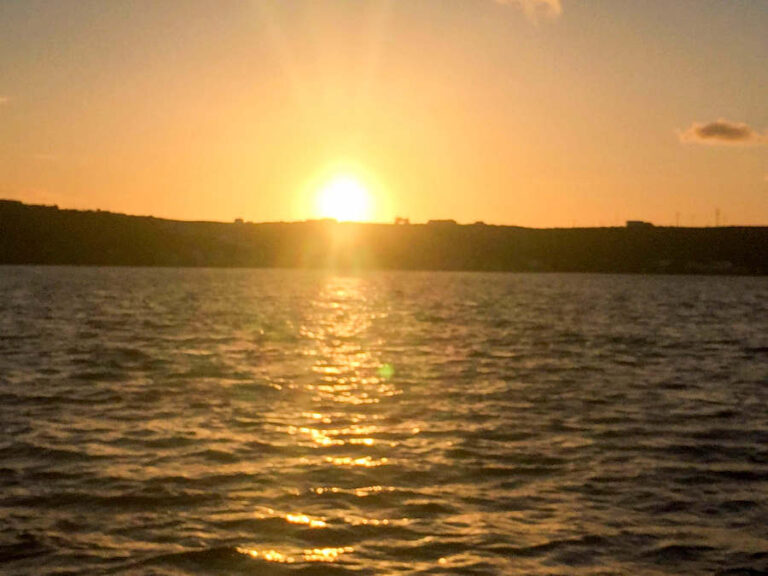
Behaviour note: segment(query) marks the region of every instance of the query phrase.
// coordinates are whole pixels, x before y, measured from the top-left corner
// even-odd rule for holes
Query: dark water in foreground
[[[403,273],[338,276],[302,272],[120,269],[0,268],[0,574],[305,574],[763,574],[768,572],[768,279]]]

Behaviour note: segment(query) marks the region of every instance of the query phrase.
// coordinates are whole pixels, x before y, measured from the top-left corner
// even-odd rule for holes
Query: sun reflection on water
[[[324,461],[337,466],[358,466],[370,468],[381,466],[388,463],[389,459],[385,457],[377,459],[368,456],[356,458],[350,457],[326,457]]]
[[[290,555],[278,551],[274,549],[261,550],[252,548],[238,547],[237,552],[253,558],[275,563],[288,564],[292,564],[298,561],[321,563],[333,563],[338,561],[341,555],[353,552],[353,547],[333,547],[304,549],[300,555]]]
[[[353,547],[329,547],[327,548],[316,548],[309,550],[304,550],[303,559],[308,562],[325,562],[327,563],[336,562],[342,554],[353,552]]]
[[[261,559],[269,562],[282,563],[295,563],[295,557],[288,556],[275,550],[261,550],[238,547],[237,550],[239,553],[247,555],[253,558]]]
[[[310,517],[304,514],[288,514],[284,517],[289,523],[296,524],[301,524],[309,526],[311,528],[325,528],[328,524],[323,520],[319,519]]]
[[[293,436],[300,435],[304,435],[313,443],[324,447],[350,445],[354,445],[373,446],[377,441],[372,437],[380,428],[375,425],[360,425],[354,424],[350,426],[337,428],[319,428],[308,426],[287,426],[287,433]],[[326,424],[332,424],[333,420],[329,417],[325,417],[321,420]]]
[[[394,491],[393,487],[367,483],[344,485],[353,477],[351,469],[374,470],[390,463],[396,443],[391,438],[391,431],[383,423],[382,403],[402,393],[397,384],[392,364],[380,357],[381,341],[370,341],[372,323],[382,316],[381,308],[374,305],[370,283],[359,277],[328,277],[314,299],[307,307],[307,312],[297,329],[302,346],[303,369],[289,385],[293,393],[293,417],[289,420],[282,418],[275,428],[284,435],[283,446],[294,453],[300,466],[311,466],[321,479],[328,479],[331,483],[308,489],[317,499],[314,506],[305,502],[299,511],[289,509],[280,513],[270,509],[264,518],[282,518],[287,524],[324,532],[332,526],[369,526],[374,527],[405,526],[409,521],[404,518],[369,517],[360,511],[337,505],[329,496],[342,495],[365,498]],[[314,562],[337,562],[342,555],[353,553],[351,542],[340,536],[338,541],[323,541],[328,547],[307,549],[290,553],[280,549],[249,547],[239,550],[250,557],[275,563]],[[295,497],[307,493],[307,487],[285,486],[286,490]]]

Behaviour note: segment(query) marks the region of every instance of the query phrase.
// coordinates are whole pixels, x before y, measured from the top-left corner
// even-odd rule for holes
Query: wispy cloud
[[[556,17],[562,14],[562,5],[561,0],[494,0],[496,3],[504,5],[515,5],[521,8],[528,17],[535,20],[538,16]]]
[[[10,100],[11,99],[7,96],[0,95],[0,106],[1,106],[8,103]]]
[[[681,142],[698,144],[713,145],[748,146],[753,145],[768,144],[768,135],[759,132],[745,123],[736,122],[720,119],[719,120],[703,124],[694,123],[687,129],[678,133]]]

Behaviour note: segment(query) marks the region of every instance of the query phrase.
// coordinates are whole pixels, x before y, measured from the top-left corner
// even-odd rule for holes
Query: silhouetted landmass
[[[768,227],[673,228],[634,223],[621,228],[533,229],[482,224],[459,225],[451,221],[435,221],[425,224],[368,224],[315,221],[288,223],[247,223],[185,222],[96,211],[59,210],[56,206],[25,205],[19,202],[0,200],[0,264],[239,267],[335,268],[388,269],[658,273],[768,274]]]

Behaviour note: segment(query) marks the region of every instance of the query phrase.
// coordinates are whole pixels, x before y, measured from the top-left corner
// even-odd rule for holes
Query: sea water
[[[538,574],[764,574],[768,569],[768,278],[436,273],[335,273],[294,271],[5,267],[0,268],[0,573],[18,575],[87,574],[167,575]]]

